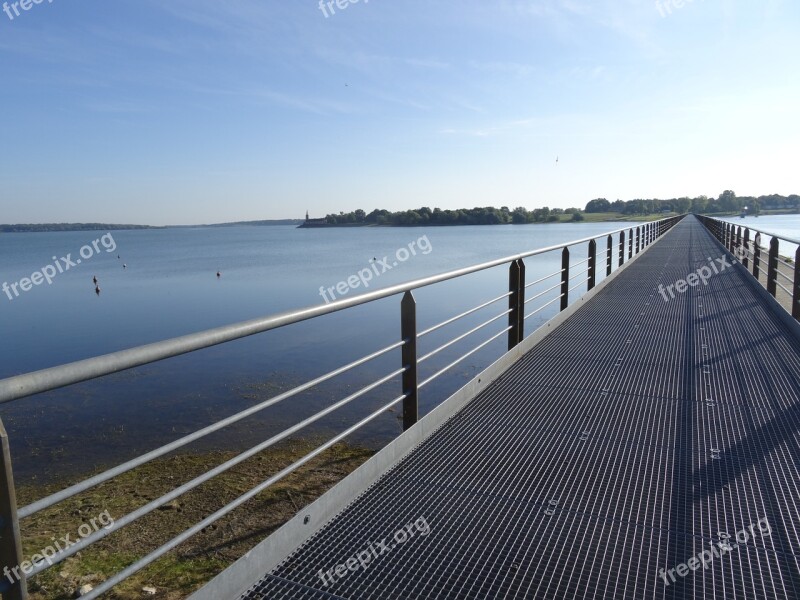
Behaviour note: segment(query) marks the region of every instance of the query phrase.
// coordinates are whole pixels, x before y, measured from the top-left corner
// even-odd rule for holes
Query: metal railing
[[[568,307],[571,292],[585,285],[587,291],[594,288],[598,279],[598,240],[606,239],[606,276],[611,275],[615,253],[621,266],[673,227],[683,216],[647,223],[487,262],[393,286],[351,298],[205,331],[40,371],[0,380],[0,403],[6,403],[265,332],[400,294],[400,340],[206,427],[21,508],[17,508],[8,437],[0,419],[0,557],[0,568],[18,569],[19,581],[0,580],[0,592],[4,599],[22,600],[27,598],[27,579],[57,564],[107,536],[314,423],[320,419],[400,376],[402,393],[339,434],[187,530],[81,596],[90,600],[104,593],[361,428],[402,401],[403,426],[406,430],[418,422],[419,390],[504,334],[510,351],[524,339],[525,321],[558,301],[562,311]],[[33,563],[24,571],[18,568],[23,563],[20,521],[268,408],[398,349],[401,355],[398,368],[317,413],[120,518],[115,519],[113,528],[98,530],[51,557]],[[507,264],[509,268],[508,291],[418,333],[417,328],[415,290]],[[418,382],[417,365],[499,320],[506,326],[423,381]],[[417,340],[507,299],[506,309],[422,356],[418,356]],[[524,259],[561,252],[561,269],[526,284]],[[587,244],[586,258],[571,264],[571,247]],[[526,315],[526,304],[539,300],[547,301]],[[526,300],[526,290],[536,287],[538,291]],[[548,299],[548,294],[558,290],[558,296]],[[571,275],[571,269],[586,266]]]
[[[790,306],[789,311],[796,320],[800,320],[800,240],[790,238],[749,227],[738,225],[725,221],[697,215],[707,229],[722,243],[724,247],[738,258],[746,269],[760,282],[761,275],[765,275],[765,287],[770,294],[779,301],[778,290],[785,294],[784,298]],[[794,260],[793,264],[781,257],[781,241],[794,247]],[[770,239],[766,246],[766,238]]]

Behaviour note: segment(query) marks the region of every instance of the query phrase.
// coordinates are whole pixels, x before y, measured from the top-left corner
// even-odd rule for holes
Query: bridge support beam
[[[800,245],[796,252],[795,259],[794,282],[792,314],[795,319],[800,320]]]
[[[750,241],[750,229],[746,227],[744,237],[744,251],[741,258],[744,268],[747,269],[749,268],[749,263]]]
[[[509,271],[509,315],[508,350],[512,349],[524,339],[524,306],[525,284],[525,266],[522,259],[518,259],[511,263]]]
[[[23,560],[15,490],[8,437],[4,426],[0,418],[0,571],[5,574],[11,571],[13,583],[9,580],[7,575],[0,575],[0,590],[3,600],[24,600],[28,599],[26,576],[20,567]],[[16,573],[20,577],[13,577]]]
[[[562,269],[561,292],[561,299],[560,310],[563,311],[568,307],[569,301],[569,281],[570,259],[570,255],[568,247],[565,247],[562,252]]]
[[[771,239],[770,246],[768,268],[768,275],[767,290],[774,298],[777,293],[778,254],[779,250],[779,242],[778,238],[774,237]]]
[[[590,291],[595,287],[596,283],[597,252],[597,245],[595,240],[591,240],[589,243],[588,250],[588,291]]]
[[[411,428],[418,420],[418,389],[417,366],[417,338],[416,315],[416,302],[411,290],[404,293],[401,303],[401,339],[405,342],[402,348],[402,366],[406,369],[403,373],[402,378],[403,393],[406,397],[403,402],[403,427],[405,431]]]

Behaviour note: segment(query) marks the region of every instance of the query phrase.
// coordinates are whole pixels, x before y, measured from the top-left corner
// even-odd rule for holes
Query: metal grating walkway
[[[754,289],[741,268],[728,268],[666,303],[658,292],[724,254],[695,218],[689,216],[583,307],[438,430],[243,597],[248,599],[533,598],[650,598],[800,599],[800,344]],[[395,546],[366,565],[337,578],[334,568],[383,539]],[[431,532],[395,545],[393,533],[423,517]],[[751,527],[749,540],[725,553],[723,537]],[[711,557],[694,570],[666,572],[706,550]],[[324,582],[318,573],[333,569],[334,576]]]

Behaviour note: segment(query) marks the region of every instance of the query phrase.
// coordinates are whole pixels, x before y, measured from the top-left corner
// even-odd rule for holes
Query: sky
[[[582,207],[593,198],[621,199],[717,195],[728,188],[741,195],[800,193],[800,6],[796,0],[394,0],[340,0],[320,9],[319,0],[112,0],[25,0],[28,10],[14,0],[0,11],[0,223],[93,222],[169,225],[291,218],[362,209],[402,210],[425,206],[447,209],[479,206]]]

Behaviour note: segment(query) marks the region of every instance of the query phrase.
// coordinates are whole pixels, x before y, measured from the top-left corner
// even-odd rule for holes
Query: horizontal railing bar
[[[590,261],[590,257],[586,259],[582,260],[571,265],[572,267],[576,267],[589,262]]]
[[[524,304],[527,304],[548,293],[552,291],[561,287],[561,281],[559,283],[533,296],[525,301]]]
[[[778,287],[791,297],[793,297],[793,292],[784,287],[784,286],[775,279],[773,281],[776,285]]]
[[[589,278],[585,278],[585,279],[581,281],[573,287],[568,290],[570,292],[571,292],[576,289],[583,286],[583,285],[587,283],[588,279]]]
[[[564,269],[561,269],[553,273],[542,278],[532,282],[525,285],[525,289],[526,289],[553,277],[562,274],[564,271]]]
[[[512,292],[508,292],[492,300],[486,302],[476,307],[431,327],[417,334],[417,339],[429,334],[466,316],[467,316],[503,299],[508,297],[514,293]]]
[[[211,425],[145,454],[44,498],[18,510],[18,518],[23,519],[109,480],[222,429],[236,423],[265,409],[366,363],[404,345],[405,341],[400,341],[303,384]]]
[[[55,565],[115,531],[154,511],[211,479],[270,447],[367,393],[406,371],[407,367],[399,369],[293,426],[195,478],[115,521],[113,529],[100,529],[93,534],[82,539],[46,560],[35,565],[30,575],[35,575]]]
[[[504,329],[476,347],[436,373],[419,384],[417,389],[421,388],[437,378],[451,368],[455,366],[465,359],[490,343],[510,330],[513,326],[509,326]]]
[[[569,278],[569,281],[571,281],[579,276],[587,274],[589,271],[589,269],[588,268],[584,270],[577,273]]]
[[[97,586],[90,592],[83,597],[87,600],[93,600],[111,589],[134,574],[166,554],[170,551],[256,496],[330,448],[375,419],[405,399],[407,395],[402,395],[374,412],[316,449],[249,491],[194,526]]]
[[[788,276],[781,271],[777,269],[776,273],[783,278],[791,283],[795,282],[794,281],[794,278]]]
[[[486,326],[502,318],[512,312],[515,309],[509,309],[504,312],[486,321],[463,334],[440,346],[417,360],[417,364],[421,363],[435,355],[441,351],[449,347],[481,329]]]
[[[548,302],[532,312],[525,316],[524,319],[526,319],[535,314],[539,312],[551,304],[561,299],[564,295],[565,294],[560,294],[559,296]]]
[[[396,295],[529,257],[544,254],[596,239],[598,235],[534,250],[414,280],[322,305],[317,305],[212,329],[67,364],[0,380],[0,404],[81,382],[225,343]],[[602,235],[611,235],[628,229],[619,229]]]
[[[784,260],[779,256],[777,259],[779,263],[780,263],[789,268],[793,270],[795,265]]]

